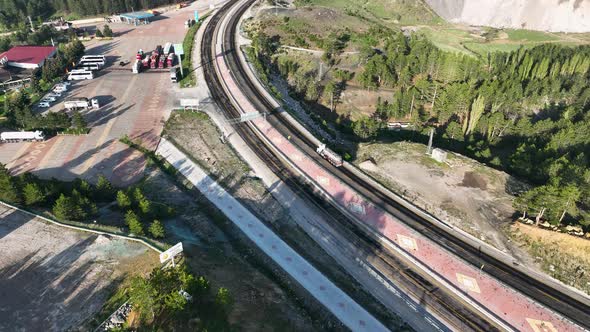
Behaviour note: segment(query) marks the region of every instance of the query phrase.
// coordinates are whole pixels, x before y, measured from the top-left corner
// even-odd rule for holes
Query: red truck
[[[146,54],[142,60],[142,67],[145,69],[150,68],[150,56]]]

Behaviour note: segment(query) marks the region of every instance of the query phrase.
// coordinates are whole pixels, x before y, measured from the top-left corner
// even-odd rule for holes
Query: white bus
[[[90,71],[81,69],[74,69],[76,70],[72,70],[68,76],[67,80],[90,80],[94,78],[94,74]]]
[[[76,69],[81,69],[89,71],[96,71],[100,69],[101,69],[101,65],[98,63],[90,63],[82,62],[76,66]]]
[[[81,59],[78,64],[81,65],[97,65],[101,67],[105,65],[105,61],[100,59]]]
[[[106,59],[104,55],[86,55],[82,56],[81,60],[87,60],[85,59],[92,60],[99,60],[106,61]]]

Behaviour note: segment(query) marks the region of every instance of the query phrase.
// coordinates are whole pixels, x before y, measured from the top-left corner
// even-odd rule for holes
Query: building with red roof
[[[15,46],[0,55],[0,61],[11,67],[30,69],[34,69],[42,66],[47,58],[54,56],[56,54],[57,48],[53,46]]]

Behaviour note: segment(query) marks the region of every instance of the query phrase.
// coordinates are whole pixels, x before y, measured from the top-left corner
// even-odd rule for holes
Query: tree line
[[[20,26],[27,24],[29,15],[34,22],[45,20],[57,14],[61,15],[66,14],[76,14],[80,16],[84,16],[119,13],[142,10],[182,2],[178,0],[2,0],[0,3],[0,26],[6,29],[14,29]]]
[[[555,44],[546,44],[529,49],[521,48],[512,52],[499,52],[477,57],[440,50],[425,37],[418,34],[405,35],[401,32],[382,27],[374,27],[363,33],[342,32],[343,35],[331,37],[334,41],[315,45],[324,48],[325,55],[322,59],[331,71],[318,82],[318,71],[276,55],[280,45],[277,36],[270,37],[262,33],[255,34],[252,53],[258,57],[259,61],[286,78],[295,94],[308,103],[316,106],[321,103],[333,110],[338,106],[339,96],[349,83],[368,90],[387,88],[393,90],[392,97],[385,101],[379,101],[373,115],[354,119],[339,115],[335,123],[355,141],[382,139],[425,141],[430,128],[435,128],[439,146],[467,155],[494,167],[505,170],[538,186],[524,195],[515,206],[521,211],[526,210],[555,224],[565,222],[590,225],[590,162],[588,154],[590,150],[590,72],[590,46],[567,47]],[[338,53],[349,40],[359,49],[358,70],[343,77],[344,70],[338,68]],[[389,120],[410,121],[415,129],[410,132],[391,132],[386,130]]]
[[[174,209],[165,205],[148,199],[138,187],[125,190],[115,190],[109,181],[101,174],[97,179],[97,183],[93,185],[86,180],[76,179],[73,183],[61,182],[55,179],[49,180],[42,180],[30,173],[25,173],[18,176],[12,176],[6,166],[0,163],[0,200],[17,205],[50,210],[57,219],[63,221],[76,221],[87,222],[98,216],[98,209],[97,204],[108,205],[115,201],[118,208],[124,216],[124,222],[130,233],[137,236],[143,236],[148,235],[156,239],[165,238],[165,229],[161,221],[174,216]]]

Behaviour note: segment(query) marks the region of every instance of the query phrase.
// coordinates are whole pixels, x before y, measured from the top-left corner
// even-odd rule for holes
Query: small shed
[[[447,158],[447,152],[441,149],[437,148],[435,148],[432,153],[432,158],[437,161],[437,162],[442,163],[446,162]]]
[[[141,24],[147,24],[152,20],[155,15],[152,13],[147,12],[143,11],[139,11],[137,12],[133,12],[122,14],[119,15],[121,19],[121,21],[130,24],[138,25]]]

